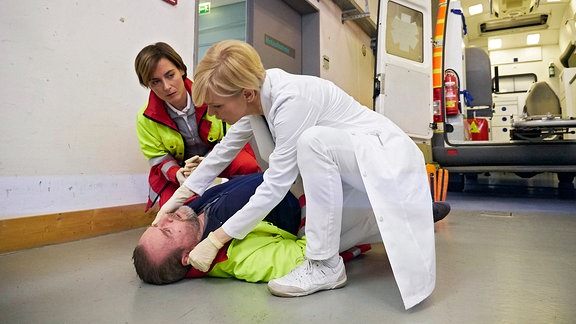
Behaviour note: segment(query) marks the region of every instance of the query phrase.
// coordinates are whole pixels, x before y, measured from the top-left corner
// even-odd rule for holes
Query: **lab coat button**
[[[384,220],[384,219],[381,215],[379,218],[378,216],[378,221],[381,222],[385,221]]]
[[[363,177],[367,177],[367,173],[364,171],[363,170],[362,175]]]

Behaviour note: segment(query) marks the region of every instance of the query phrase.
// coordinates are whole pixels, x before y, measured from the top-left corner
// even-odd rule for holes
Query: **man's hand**
[[[206,239],[200,242],[189,254],[188,262],[195,268],[203,272],[207,272],[209,269],[220,248],[223,248],[223,243],[219,241],[214,234],[214,232],[210,232]]]
[[[154,220],[151,225],[156,225],[160,220],[164,214],[169,213],[174,211],[184,204],[187,200],[195,194],[194,192],[184,185],[181,185],[174,193],[170,199],[161,207]]]

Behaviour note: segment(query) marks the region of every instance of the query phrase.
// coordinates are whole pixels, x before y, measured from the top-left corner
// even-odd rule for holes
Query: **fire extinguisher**
[[[444,83],[445,102],[446,112],[447,115],[457,115],[459,111],[459,90],[458,79],[455,72],[452,70],[445,70]]]

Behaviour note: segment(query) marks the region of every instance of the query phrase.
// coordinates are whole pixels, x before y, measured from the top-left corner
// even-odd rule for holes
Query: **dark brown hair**
[[[152,73],[153,73],[156,68],[158,61],[163,58],[167,59],[175,65],[179,69],[183,71],[184,77],[186,77],[187,72],[187,68],[179,54],[169,45],[163,42],[159,42],[145,47],[137,54],[135,61],[135,68],[140,84],[148,89]]]
[[[134,250],[133,255],[133,262],[137,273],[141,280],[150,284],[161,285],[176,282],[184,278],[191,267],[190,265],[186,266],[182,265],[181,258],[183,252],[182,248],[177,249],[170,254],[164,261],[159,264],[156,264],[150,260],[147,252],[142,245],[138,244]]]

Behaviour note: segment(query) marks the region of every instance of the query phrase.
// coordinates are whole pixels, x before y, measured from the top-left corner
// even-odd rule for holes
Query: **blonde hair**
[[[192,93],[193,102],[198,103],[204,103],[209,93],[224,97],[230,97],[238,94],[244,89],[256,90],[259,91],[264,81],[266,73],[260,58],[256,50],[250,45],[244,42],[236,40],[224,40],[213,45],[208,49],[204,57],[196,67],[194,77],[194,83]]]

